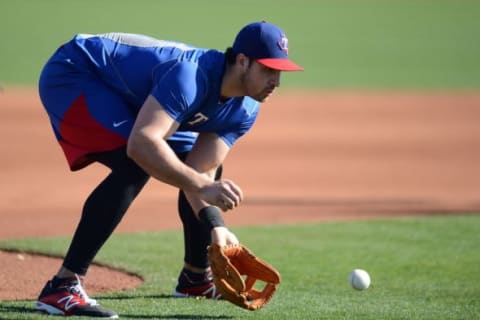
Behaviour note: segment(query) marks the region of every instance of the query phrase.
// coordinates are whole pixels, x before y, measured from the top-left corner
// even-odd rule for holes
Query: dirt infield
[[[226,216],[226,222],[233,226],[347,219],[414,214],[466,213],[480,211],[480,147],[480,92],[442,93],[304,92],[281,91],[263,106],[256,126],[232,151],[225,164],[225,176],[237,182],[244,191],[246,199],[242,206]],[[52,133],[35,90],[28,88],[6,88],[0,92],[0,142],[3,150],[0,165],[2,169],[0,215],[0,239],[28,237],[70,236],[74,231],[84,199],[107,171],[97,164],[77,173],[70,173]],[[45,282],[60,265],[61,260],[16,253],[0,252],[0,299],[33,299]],[[181,228],[176,211],[176,190],[152,180],[119,225],[117,232],[150,231]],[[91,294],[107,290],[120,290],[137,286],[142,280],[121,273],[95,266],[88,272],[87,288]]]

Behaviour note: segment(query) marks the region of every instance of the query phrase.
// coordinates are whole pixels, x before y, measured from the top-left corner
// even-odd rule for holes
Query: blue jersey
[[[96,75],[113,90],[122,96],[136,115],[149,94],[154,96],[170,116],[180,123],[179,130],[168,141],[177,152],[189,151],[198,132],[215,132],[230,146],[241,136],[247,132],[255,121],[259,108],[259,103],[248,97],[234,97],[225,101],[221,99],[220,93],[225,61],[224,53],[218,51],[192,47],[182,43],[155,39],[144,35],[117,33],[110,33],[97,35],[79,34],[71,41],[63,46],[69,57],[77,59]]]

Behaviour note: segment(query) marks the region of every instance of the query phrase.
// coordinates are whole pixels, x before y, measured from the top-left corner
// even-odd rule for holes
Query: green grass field
[[[268,306],[259,311],[249,312],[225,302],[189,299],[178,299],[170,297],[182,257],[182,245],[181,232],[167,232],[143,234],[123,234],[114,236],[98,257],[98,261],[133,271],[147,279],[144,285],[132,291],[100,295],[103,305],[116,309],[122,319],[436,319],[480,319],[480,282],[478,245],[480,241],[480,216],[458,216],[428,217],[426,218],[400,218],[396,219],[286,226],[270,226],[232,229],[255,252],[277,267],[282,275],[282,283],[277,294]],[[68,244],[68,238],[53,239],[30,239],[0,242],[1,247],[63,254]],[[0,319],[40,319],[45,316],[33,313],[33,301],[0,302]],[[367,291],[355,291],[348,286],[348,274],[352,268],[365,268],[372,276],[372,285]]]
[[[96,1],[92,0],[74,1],[52,0],[0,0],[0,36],[1,40],[0,82],[34,84],[41,68],[48,57],[61,43],[68,40],[76,33],[98,33],[115,31],[143,33],[165,39],[181,40],[199,46],[223,50],[232,43],[234,36],[242,26],[249,22],[264,19],[281,25],[289,37],[291,57],[307,70],[303,73],[295,73],[283,78],[285,86],[339,88],[350,87],[373,88],[427,88],[432,89],[455,88],[478,88],[480,84],[480,43],[477,39],[480,32],[480,2],[472,0],[394,0],[390,1],[374,0],[296,0],[251,0],[229,1],[218,0],[200,1],[196,0],[172,1],[145,0],[139,1],[113,0]]]
[[[291,58],[304,67],[306,72],[286,75],[282,82],[287,87],[321,89],[373,88],[438,90],[447,89],[478,89],[480,85],[480,1],[432,0],[378,1],[368,0],[293,1],[281,0],[206,1],[108,0],[101,1],[29,0],[0,0],[0,85],[35,85],[42,65],[59,45],[77,33],[98,33],[114,31],[142,33],[166,39],[179,40],[203,47],[223,49],[230,45],[237,31],[247,22],[264,19],[281,25],[289,35]],[[480,282],[478,245],[480,241],[480,215],[382,220],[286,226],[270,226],[232,229],[243,242],[279,269],[283,277],[279,292],[266,308],[257,312],[244,311],[224,302],[170,298],[182,256],[181,232],[172,232],[114,235],[97,257],[98,261],[140,274],[146,279],[145,284],[136,290],[101,295],[103,305],[118,311],[122,319],[463,319],[480,319]],[[0,247],[64,255],[70,238],[1,240]],[[33,313],[33,301],[4,302],[0,303],[0,319],[45,319],[41,315]],[[361,293],[348,287],[348,274],[352,268],[365,268],[372,276],[372,288]]]

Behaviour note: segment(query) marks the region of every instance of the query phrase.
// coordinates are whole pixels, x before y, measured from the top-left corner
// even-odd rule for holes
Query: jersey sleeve
[[[162,106],[169,115],[178,122],[181,123],[187,119],[195,109],[203,100],[207,93],[206,77],[195,63],[183,61],[181,62],[176,61],[164,64],[158,67],[154,72],[154,85],[151,93]]]
[[[246,97],[243,103],[242,112],[242,117],[240,117],[241,121],[237,122],[233,125],[231,127],[225,128],[216,132],[226,144],[231,148],[237,140],[248,132],[251,128],[255,122],[259,111],[259,103],[253,100]]]

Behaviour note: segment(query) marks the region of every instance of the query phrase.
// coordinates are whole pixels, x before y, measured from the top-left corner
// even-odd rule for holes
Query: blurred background
[[[286,86],[325,88],[366,87],[477,88],[480,84],[480,44],[478,37],[480,30],[480,2],[465,0],[395,0],[391,1],[375,0],[296,0],[248,0],[228,1],[218,0],[198,1],[194,0],[174,1],[142,0],[133,2],[124,0],[76,1],[48,0],[0,0],[0,34],[1,40],[0,81],[4,83],[35,84],[41,66],[59,44],[70,39],[76,33],[101,33],[114,31],[144,33],[158,38],[178,40],[202,47],[224,49],[231,44],[238,30],[250,21],[267,20],[281,26],[289,36],[291,57],[306,67],[305,73],[290,75],[283,80]]]

